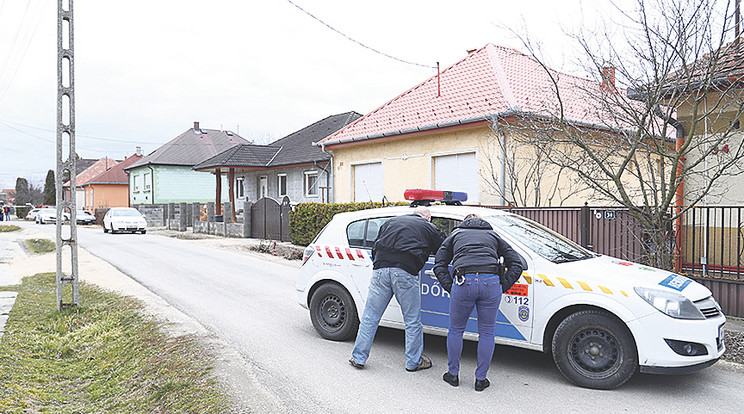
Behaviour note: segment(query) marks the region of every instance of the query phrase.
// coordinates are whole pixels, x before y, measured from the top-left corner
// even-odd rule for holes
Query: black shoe
[[[486,388],[490,386],[490,383],[488,379],[483,379],[485,380],[476,380],[475,383],[475,391],[482,391]]]
[[[432,362],[427,356],[423,355],[421,357],[421,363],[415,368],[411,369],[405,368],[409,372],[414,372],[431,368],[432,366]]]
[[[359,369],[363,369],[365,365],[355,362],[353,358],[352,357],[349,361],[350,365],[354,367],[355,368]]]
[[[449,384],[454,387],[457,387],[459,384],[459,376],[455,375],[451,375],[449,372],[445,372],[443,376],[443,380]]]

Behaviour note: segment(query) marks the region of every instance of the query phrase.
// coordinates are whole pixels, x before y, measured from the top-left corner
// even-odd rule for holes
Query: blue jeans
[[[413,275],[400,268],[383,268],[374,270],[370,283],[367,300],[352,353],[353,360],[360,364],[365,364],[369,356],[370,351],[380,320],[392,297],[394,295],[400,306],[405,324],[405,345],[406,369],[414,369],[420,365],[423,348],[423,326],[421,320],[421,297],[419,279],[418,275]]]
[[[485,380],[493,355],[495,344],[494,340],[496,319],[501,299],[502,291],[499,276],[494,274],[466,274],[462,284],[454,283],[452,288],[450,304],[450,318],[449,331],[447,336],[448,366],[450,375],[459,375],[460,361],[463,344],[463,335],[469,318],[475,307],[477,312],[478,332],[477,366],[475,374],[476,380]],[[462,281],[462,277],[458,278]]]

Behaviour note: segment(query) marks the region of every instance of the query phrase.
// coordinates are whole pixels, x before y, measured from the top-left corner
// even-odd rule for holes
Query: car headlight
[[[634,289],[637,294],[652,306],[661,312],[666,314],[671,317],[681,319],[704,320],[705,316],[700,311],[689,299],[682,295],[677,293],[654,289],[635,287]]]

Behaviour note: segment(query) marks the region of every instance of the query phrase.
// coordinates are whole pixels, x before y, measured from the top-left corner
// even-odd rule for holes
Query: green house
[[[193,166],[227,149],[240,144],[249,144],[251,143],[233,132],[200,128],[199,122],[195,122],[193,127],[125,169],[129,176],[129,200],[131,205],[143,204],[186,203],[199,202],[203,203],[215,201],[216,178],[214,174],[194,171]],[[222,202],[230,201],[228,191],[222,191]],[[226,177],[222,177],[222,188],[228,188]]]

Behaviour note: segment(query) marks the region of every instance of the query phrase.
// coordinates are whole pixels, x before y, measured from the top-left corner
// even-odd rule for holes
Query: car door
[[[502,338],[510,340],[528,341],[531,335],[533,315],[533,301],[534,295],[529,274],[523,271],[523,275],[511,289],[504,294],[497,314],[495,334],[497,338]],[[450,295],[442,288],[433,272],[434,258],[430,257],[420,275],[422,294],[422,323],[429,328],[448,330],[449,322],[449,309]],[[461,221],[455,219],[433,218],[432,222],[441,230],[447,234]],[[466,325],[466,332],[477,333],[477,313],[475,308]],[[515,250],[524,257],[529,270],[531,261],[520,246],[514,246]],[[449,267],[451,273],[452,269],[451,263]]]

